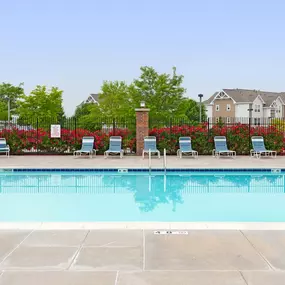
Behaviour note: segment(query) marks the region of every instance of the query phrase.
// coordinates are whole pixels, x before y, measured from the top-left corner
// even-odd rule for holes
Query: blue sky
[[[25,82],[25,91],[30,92],[37,84],[56,86],[64,90],[64,106],[68,115],[72,114],[76,105],[86,98],[89,93],[98,93],[103,80],[123,80],[129,83],[140,74],[140,66],[149,65],[161,72],[171,72],[172,66],[176,66],[178,73],[184,74],[184,85],[187,89],[187,96],[197,98],[197,93],[203,93],[207,99],[214,92],[223,88],[248,88],[275,91],[285,91],[284,69],[285,65],[285,39],[284,34],[285,20],[284,16],[285,1],[281,0],[262,1],[252,0],[171,0],[100,0],[65,1],[61,0],[38,1],[26,0],[0,0],[0,81],[15,83]]]

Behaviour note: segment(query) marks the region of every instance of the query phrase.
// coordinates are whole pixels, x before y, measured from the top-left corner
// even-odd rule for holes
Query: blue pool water
[[[283,173],[273,174],[266,172],[256,172],[252,173],[242,172],[206,172],[202,173],[174,172],[166,174],[157,172],[150,175],[146,172],[140,173],[86,172],[0,172],[0,221],[11,222],[29,221],[54,222],[124,221],[165,221],[169,222],[182,221],[200,221],[285,222],[285,181]]]

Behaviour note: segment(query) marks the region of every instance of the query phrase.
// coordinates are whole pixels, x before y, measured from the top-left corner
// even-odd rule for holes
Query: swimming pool
[[[209,172],[153,172],[151,175],[147,172],[120,173],[116,172],[36,172],[32,171],[22,172],[9,172],[0,172],[0,222],[93,222],[100,221],[111,222],[133,221],[172,222],[199,222],[203,221],[212,222],[285,222],[285,181],[283,173],[256,172]]]

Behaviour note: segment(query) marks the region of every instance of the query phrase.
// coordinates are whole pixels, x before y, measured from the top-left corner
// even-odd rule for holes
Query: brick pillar
[[[138,155],[142,155],[142,151],[144,146],[144,137],[149,135],[149,113],[150,109],[142,108],[138,108],[140,109],[135,109],[136,113],[136,154]]]

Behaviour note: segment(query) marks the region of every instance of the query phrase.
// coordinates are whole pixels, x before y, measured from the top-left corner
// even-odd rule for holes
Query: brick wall
[[[136,111],[136,151],[137,155],[142,155],[142,151],[144,146],[144,137],[149,135],[149,109],[142,108],[134,110]]]

